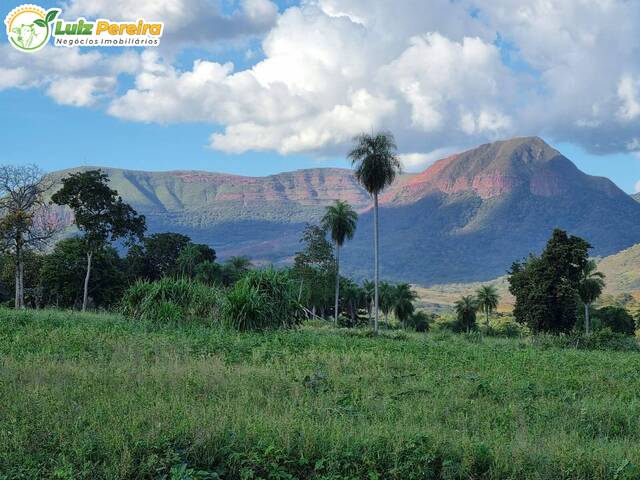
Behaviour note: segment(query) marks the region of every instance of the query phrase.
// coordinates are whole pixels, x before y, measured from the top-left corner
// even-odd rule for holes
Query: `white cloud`
[[[440,159],[445,158],[456,152],[459,152],[461,149],[457,147],[448,147],[446,148],[437,149],[428,153],[407,153],[399,155],[403,170],[410,172],[418,171],[423,169]]]
[[[47,94],[53,98],[58,104],[81,107],[94,105],[99,97],[112,91],[116,85],[116,79],[112,77],[82,77],[80,78],[64,78],[55,80],[51,82],[47,90]]]
[[[408,165],[418,164],[435,150],[455,146],[463,147],[512,135],[544,135],[555,140],[577,143],[594,152],[637,151],[640,137],[640,10],[635,2],[622,0],[444,0],[389,2],[378,0],[308,0],[279,14],[270,0],[245,0],[234,3],[232,14],[222,14],[217,0],[68,0],[64,16],[131,18],[142,16],[165,21],[167,48],[142,53],[129,51],[112,56],[100,52],[57,49],[55,57],[44,50],[32,57],[5,50],[0,58],[0,88],[41,87],[56,101],[85,106],[114,96],[116,78],[124,73],[134,75],[134,87],[108,103],[109,114],[133,121],[169,123],[195,121],[210,123],[217,131],[209,139],[211,147],[225,151],[270,150],[281,152],[341,152],[357,131],[384,128],[395,132]],[[219,50],[208,49],[187,69],[172,62],[178,50],[194,46],[209,47],[262,35],[262,55],[255,55],[254,46],[241,45],[257,63],[245,69],[216,60]],[[72,92],[64,85],[74,85],[79,87]]]

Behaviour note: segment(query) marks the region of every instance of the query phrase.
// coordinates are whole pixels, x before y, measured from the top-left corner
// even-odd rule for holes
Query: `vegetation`
[[[512,266],[509,279],[510,291],[516,299],[514,313],[516,320],[526,325],[534,332],[570,332],[576,322],[580,284],[588,261],[588,251],[591,247],[588,242],[578,237],[569,235],[561,230],[555,229],[540,257],[532,255],[524,262],[515,262]]]
[[[636,479],[639,474],[640,406],[635,399],[640,388],[636,353],[577,349],[575,340],[558,349],[561,336],[537,336],[538,344],[526,339],[496,339],[438,333],[370,336],[312,327],[282,332],[240,333],[199,324],[157,325],[107,315],[2,310],[0,326],[0,403],[0,467],[3,478],[75,479],[205,478],[238,479],[386,479],[390,480],[495,478],[542,479]]]
[[[62,179],[62,187],[51,197],[53,202],[57,204],[70,207],[73,212],[75,224],[83,234],[82,239],[85,245],[87,263],[83,294],[82,311],[86,311],[88,300],[88,293],[93,255],[100,251],[108,244],[120,239],[130,242],[136,238],[141,239],[146,228],[144,216],[139,216],[133,208],[124,202],[118,192],[108,187],[109,177],[98,169],[69,175]]]
[[[470,296],[465,296],[456,302],[455,306],[455,310],[459,324],[463,330],[468,333],[476,328],[476,313],[478,309],[478,304],[476,299]]]
[[[337,199],[332,205],[326,207],[326,212],[322,219],[322,224],[325,230],[329,232],[335,246],[336,271],[335,282],[335,293],[334,322],[337,326],[339,307],[340,277],[340,248],[347,239],[352,239],[355,233],[358,215],[348,203]]]
[[[499,301],[499,296],[494,285],[483,285],[476,292],[476,301],[479,309],[485,313],[485,325],[489,326],[489,317],[493,311],[497,309]]]
[[[603,273],[597,271],[597,263],[593,260],[587,261],[582,270],[578,291],[580,298],[584,305],[585,327],[585,331],[588,335],[591,329],[590,326],[590,309],[591,305],[601,294],[605,286]]]
[[[280,328],[290,328],[299,324],[304,317],[302,308],[297,298],[295,284],[288,271],[270,270],[254,270],[248,273],[236,283],[228,292],[223,307],[221,317],[226,324],[241,331],[254,330],[262,330]]]
[[[358,136],[354,140],[355,145],[348,155],[355,168],[355,175],[360,184],[372,195],[374,202],[374,331],[378,333],[379,299],[379,241],[378,196],[387,186],[391,185],[401,170],[401,165],[396,153],[397,149],[392,132],[381,132],[374,135],[364,133]]]

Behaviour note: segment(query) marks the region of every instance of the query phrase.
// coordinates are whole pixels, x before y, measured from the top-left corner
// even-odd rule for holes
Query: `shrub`
[[[272,269],[250,271],[229,290],[223,306],[222,315],[226,324],[239,330],[259,330],[281,328],[290,328],[301,323],[303,316],[303,310],[297,299],[295,287],[288,273]]]
[[[139,281],[126,291],[121,302],[121,312],[127,316],[137,319],[155,321],[165,323],[194,318],[209,320],[217,320],[224,296],[220,290],[188,279],[178,279],[166,277],[155,282]]]
[[[483,326],[482,330],[486,335],[500,337],[519,337],[527,335],[528,331],[527,327],[520,324],[516,321],[514,317],[508,316],[502,316],[490,319],[488,328]]]
[[[435,316],[427,313],[423,311],[417,311],[412,314],[408,319],[406,323],[407,327],[415,329],[416,332],[425,332],[429,331],[431,323],[435,320]]]
[[[594,329],[596,329],[600,326],[601,328],[608,327],[613,332],[629,335],[634,335],[635,331],[635,323],[633,318],[624,308],[616,306],[608,306],[598,309],[594,314]]]
[[[466,329],[462,322],[455,315],[445,314],[447,315],[438,316],[433,323],[432,326],[436,331],[448,331],[456,333],[466,332]]]

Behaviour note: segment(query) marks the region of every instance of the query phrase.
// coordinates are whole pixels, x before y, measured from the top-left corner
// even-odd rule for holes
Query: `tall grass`
[[[134,319],[155,321],[165,323],[193,319],[202,319],[212,321],[219,319],[219,312],[223,302],[224,294],[220,289],[202,284],[192,280],[166,277],[154,282],[139,281],[126,291],[121,302],[121,312]]]
[[[188,478],[201,471],[226,480],[248,479],[385,480],[440,479],[637,479],[640,475],[640,377],[637,352],[593,351],[531,346],[527,340],[456,335],[445,332],[433,334],[403,333],[397,337],[349,335],[341,330],[305,327],[296,330],[240,333],[195,322],[172,325],[130,320],[115,316],[0,310],[0,479],[137,479]]]
[[[290,328],[300,323],[303,317],[303,309],[297,300],[295,287],[288,273],[280,270],[267,269],[250,271],[229,290],[222,309],[222,316],[227,324],[239,330],[259,330],[279,328]]]

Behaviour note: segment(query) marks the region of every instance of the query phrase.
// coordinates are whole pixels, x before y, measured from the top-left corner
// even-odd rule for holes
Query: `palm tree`
[[[593,260],[589,260],[582,269],[579,290],[579,295],[585,307],[585,333],[590,334],[590,306],[601,294],[605,285],[604,279],[605,275],[597,270],[597,263]]]
[[[360,134],[354,140],[355,145],[348,155],[355,168],[355,175],[360,184],[372,195],[374,202],[374,302],[375,307],[374,332],[378,332],[379,302],[379,245],[378,194],[393,182],[401,170],[400,162],[396,154],[397,148],[393,135],[389,132],[382,132],[375,134]]]
[[[394,295],[394,312],[396,316],[401,322],[404,329],[405,327],[405,321],[414,313],[414,307],[413,302],[417,297],[416,292],[412,290],[409,284],[403,283],[396,285]]]
[[[496,310],[499,302],[499,296],[496,289],[494,285],[484,285],[479,288],[476,292],[476,299],[480,310],[484,312],[486,316],[486,325],[489,326],[489,316],[492,312]]]
[[[385,281],[381,281],[379,287],[379,308],[383,313],[385,318],[385,322],[386,328],[389,328],[389,321],[388,317],[393,308],[395,301],[394,294],[395,296],[395,290],[394,286]]]
[[[467,333],[469,333],[473,325],[474,327],[476,320],[476,313],[478,306],[475,298],[471,296],[463,296],[460,300],[456,301],[454,305],[458,320],[466,329]]]
[[[346,239],[352,239],[355,233],[358,215],[348,203],[337,199],[332,205],[326,207],[325,214],[322,219],[322,224],[325,229],[330,232],[331,237],[335,244],[336,252],[336,269],[335,292],[334,322],[337,326],[338,316],[338,312],[340,277],[339,272],[340,248],[344,243]]]

